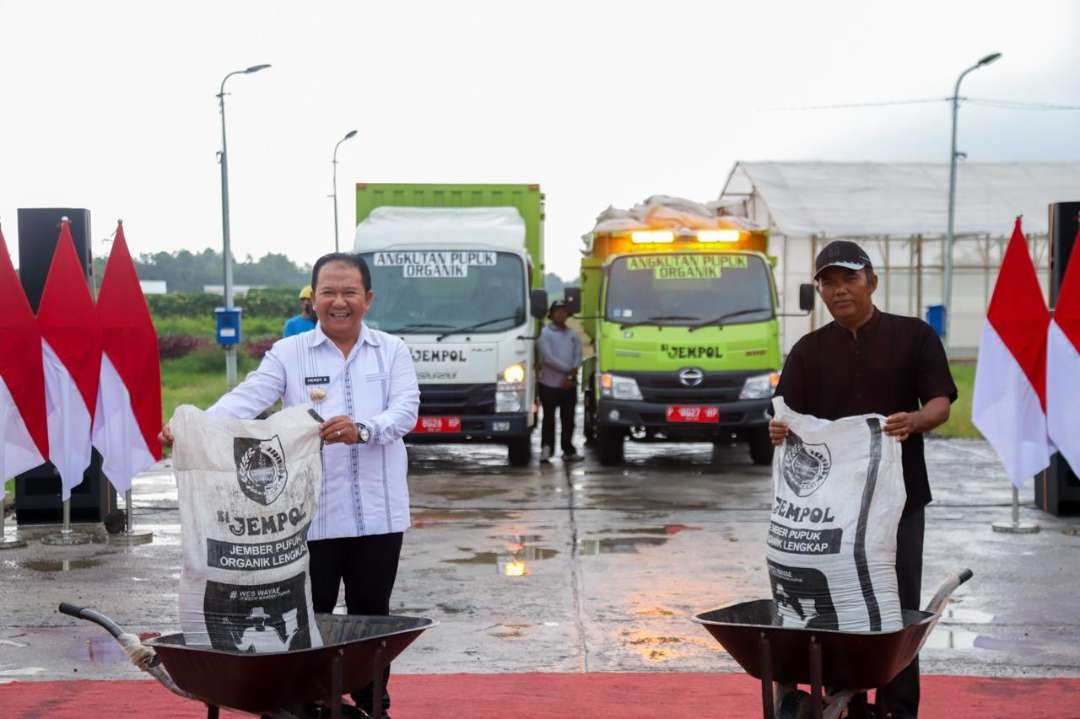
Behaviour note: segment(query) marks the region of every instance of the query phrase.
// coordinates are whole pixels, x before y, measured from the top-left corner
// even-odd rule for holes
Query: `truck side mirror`
[[[578,287],[572,287],[568,286],[564,288],[564,299],[567,303],[570,314],[578,314],[581,310],[581,289]]]
[[[808,283],[802,283],[799,288],[799,306],[802,311],[809,313],[813,310],[815,302],[815,290],[813,285]]]
[[[548,296],[546,290],[542,289],[532,289],[530,293],[530,312],[532,317],[540,319],[547,315],[548,307]]]

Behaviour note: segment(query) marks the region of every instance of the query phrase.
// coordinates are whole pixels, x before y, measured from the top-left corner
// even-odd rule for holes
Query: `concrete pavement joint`
[[[573,478],[569,465],[564,464],[563,469],[568,495],[568,513],[570,529],[571,553],[570,561],[571,571],[571,583],[575,625],[578,633],[582,662],[582,671],[586,672],[590,671],[589,662],[589,651],[583,614],[582,598],[583,590],[583,578],[581,572],[579,553],[578,530],[575,512],[575,496],[573,484]]]

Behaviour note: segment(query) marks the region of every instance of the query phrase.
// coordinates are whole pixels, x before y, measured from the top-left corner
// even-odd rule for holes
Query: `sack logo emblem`
[[[269,439],[245,438],[234,438],[234,458],[236,463],[238,483],[244,494],[249,498],[267,507],[278,498],[286,486],[288,476],[280,437],[276,435]]]
[[[831,454],[826,444],[808,444],[789,429],[781,462],[781,469],[785,482],[798,497],[805,497],[814,493],[827,479],[831,468]]]

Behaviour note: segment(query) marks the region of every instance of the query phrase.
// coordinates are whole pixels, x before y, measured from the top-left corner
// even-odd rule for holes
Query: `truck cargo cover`
[[[525,223],[518,210],[511,207],[454,208],[423,208],[386,206],[377,208],[357,227],[354,248],[358,252],[378,250],[404,246],[445,246],[459,243],[465,245],[481,245],[493,248],[519,252],[525,249]]]

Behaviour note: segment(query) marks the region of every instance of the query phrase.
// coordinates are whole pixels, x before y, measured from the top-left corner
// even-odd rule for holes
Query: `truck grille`
[[[495,413],[495,398],[496,384],[420,384],[420,402],[419,415],[424,416],[445,416],[490,415]]]
[[[763,372],[759,370],[749,372],[705,372],[701,383],[693,387],[687,387],[680,382],[678,372],[648,373],[618,373],[626,376],[633,377],[637,382],[645,402],[672,404],[700,404],[730,402],[737,401],[746,378]]]

